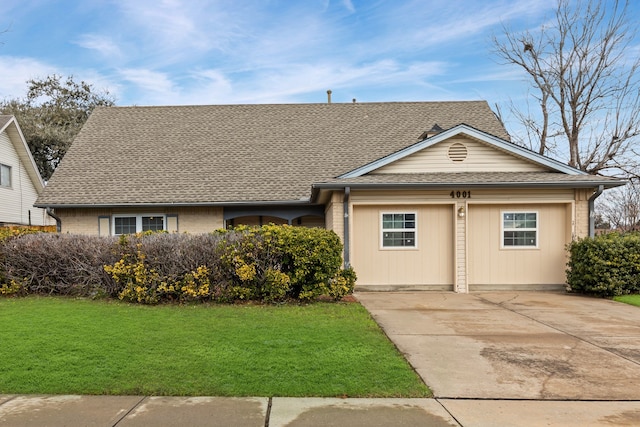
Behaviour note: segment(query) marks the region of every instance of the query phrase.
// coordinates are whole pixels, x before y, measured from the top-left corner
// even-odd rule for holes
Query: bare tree
[[[640,230],[640,183],[635,180],[626,186],[608,190],[597,201],[596,210],[602,221],[609,224],[612,229],[624,232]]]
[[[592,174],[605,172],[618,175],[630,174],[638,165],[638,152],[633,148],[640,134],[640,55],[631,48],[636,32],[626,17],[629,2],[598,0],[572,1],[558,0],[554,19],[534,32],[528,31],[517,33],[504,26],[502,35],[493,37],[495,52],[502,62],[520,67],[526,73],[532,88],[531,98],[536,101],[536,112],[520,109],[512,103],[511,110],[518,121],[525,127],[527,135],[518,142],[528,145],[526,139],[535,140],[534,149],[542,154],[553,155],[563,153],[569,165]]]

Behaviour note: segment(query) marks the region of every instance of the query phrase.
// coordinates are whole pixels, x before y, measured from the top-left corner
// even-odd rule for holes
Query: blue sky
[[[326,89],[332,89],[334,102],[421,101],[486,99],[492,106],[525,97],[527,86],[523,74],[515,67],[499,64],[491,53],[490,35],[500,33],[503,25],[518,29],[535,29],[552,17],[556,0],[254,0],[203,1],[197,0],[117,0],[57,1],[3,0],[0,30],[7,29],[0,37],[0,98],[22,97],[26,92],[26,79],[54,74],[70,75],[110,91],[118,105],[159,105],[326,102]],[[638,6],[632,6],[638,18]]]

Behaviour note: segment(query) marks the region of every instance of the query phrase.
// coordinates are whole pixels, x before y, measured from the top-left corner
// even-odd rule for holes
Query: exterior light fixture
[[[460,207],[457,211],[457,214],[459,218],[464,218],[465,216],[465,209],[464,207]]]

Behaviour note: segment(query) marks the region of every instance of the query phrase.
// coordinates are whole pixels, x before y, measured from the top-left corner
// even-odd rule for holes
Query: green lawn
[[[0,394],[65,394],[271,396],[421,397],[431,395],[428,389],[381,331],[362,306],[356,303],[320,303],[304,306],[214,305],[152,306],[132,305],[114,301],[97,301],[63,298],[30,297],[0,299]]]
[[[637,306],[640,306],[640,295],[636,294],[637,295],[628,295],[618,296],[614,297],[614,300],[617,301]]]

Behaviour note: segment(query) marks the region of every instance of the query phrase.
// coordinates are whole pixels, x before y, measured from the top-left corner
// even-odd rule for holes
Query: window
[[[165,215],[114,215],[113,228],[114,226],[113,234],[117,235],[124,234],[133,234],[138,232],[151,231],[161,231],[166,229],[165,224]]]
[[[3,164],[0,164],[0,187],[11,187],[11,167]]]
[[[503,247],[525,247],[534,248],[538,246],[537,234],[538,230],[537,212],[502,212],[503,243]]]
[[[381,229],[382,235],[382,248],[416,248],[416,213],[382,213],[382,225]]]
[[[156,216],[154,217],[142,217],[142,231],[160,231],[164,230],[164,217],[160,216]]]

